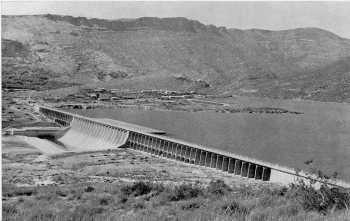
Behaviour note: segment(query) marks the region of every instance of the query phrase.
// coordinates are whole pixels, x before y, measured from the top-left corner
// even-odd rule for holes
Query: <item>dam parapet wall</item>
[[[101,120],[87,117],[63,111],[48,107],[38,106],[39,112],[43,114],[48,118],[63,126],[71,125],[71,129],[67,133],[60,141],[75,145],[83,145],[93,146],[102,146],[105,148],[115,148],[119,147],[130,148],[139,151],[146,152],[150,154],[191,164],[215,169],[222,172],[251,179],[278,183],[286,185],[290,183],[295,183],[298,179],[303,179],[308,181],[312,180],[320,182],[325,182],[320,180],[314,175],[310,175],[302,171],[297,172],[293,169],[229,152],[207,147],[154,133],[150,130],[145,129],[146,127],[137,126],[123,122]],[[333,181],[327,181],[327,183],[332,185],[349,188],[350,184],[337,180]],[[84,140],[84,145],[80,144],[78,140]]]

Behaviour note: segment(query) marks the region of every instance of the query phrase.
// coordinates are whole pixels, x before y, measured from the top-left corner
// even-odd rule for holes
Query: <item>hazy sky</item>
[[[111,19],[126,18],[131,18],[147,16],[156,17],[186,17],[192,19],[198,20],[203,23],[242,29],[256,28],[276,30],[287,29],[299,27],[319,27],[333,32],[343,37],[350,38],[350,2],[181,2],[177,1],[167,2],[122,2],[112,1],[106,2],[88,1],[72,1],[68,2],[58,1],[34,1],[30,2],[26,1],[2,1],[2,14],[43,14],[47,13]]]

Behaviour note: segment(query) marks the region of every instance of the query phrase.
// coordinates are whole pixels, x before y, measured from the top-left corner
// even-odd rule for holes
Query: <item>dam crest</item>
[[[310,175],[302,171],[297,172],[293,169],[228,152],[219,150],[212,148],[161,135],[164,131],[159,131],[149,128],[114,120],[98,119],[90,118],[49,107],[39,106],[38,108],[39,112],[52,121],[64,127],[70,126],[70,129],[58,140],[66,146],[78,146],[82,149],[87,151],[120,148],[127,148],[152,154],[161,157],[175,160],[190,164],[211,168],[230,174],[256,180],[265,181],[269,181],[274,183],[287,184],[296,182],[298,179],[313,180],[320,182],[325,182],[320,180],[314,175]],[[327,183],[332,185],[349,188],[350,184],[344,182],[339,180],[333,181],[327,181]]]

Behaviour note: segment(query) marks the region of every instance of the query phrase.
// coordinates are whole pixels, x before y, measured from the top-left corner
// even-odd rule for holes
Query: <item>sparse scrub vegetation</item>
[[[289,187],[270,187],[266,186],[256,187],[241,185],[243,186],[230,187],[221,180],[215,180],[205,186],[197,184],[186,184],[174,185],[139,181],[131,184],[106,184],[96,183],[59,186],[41,186],[29,188],[4,185],[3,194],[4,199],[3,204],[3,220],[110,220],[247,220],[251,221],[284,220],[347,220],[349,214],[348,209],[350,201],[350,192],[347,190],[323,185],[318,189],[306,183],[300,182]],[[32,194],[22,194],[28,192]]]
[[[131,185],[127,185],[122,187],[121,190],[122,193],[128,196],[132,195],[136,197],[139,196],[150,193],[154,187],[153,184],[149,183],[141,182],[137,182]]]
[[[291,185],[290,188],[289,195],[293,198],[295,198],[306,211],[314,210],[323,214],[326,214],[331,211],[344,209],[348,210],[350,205],[350,191],[341,188],[335,187],[330,186],[326,184],[322,184],[317,190],[312,183],[307,183],[301,180],[296,184]]]
[[[203,190],[199,187],[194,185],[188,184],[181,184],[183,185],[176,186],[173,188],[166,188],[164,192],[164,193],[166,200],[171,201],[175,201],[186,200],[198,197],[199,196],[203,195]]]
[[[231,191],[232,190],[228,185],[223,182],[225,181],[219,180],[215,180],[210,182],[207,188],[207,191],[212,194],[218,195],[222,195],[221,196]]]

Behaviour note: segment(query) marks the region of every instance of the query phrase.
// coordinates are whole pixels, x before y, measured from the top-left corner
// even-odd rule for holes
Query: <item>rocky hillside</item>
[[[37,16],[3,16],[2,35],[3,87],[26,87],[24,79],[40,79],[37,88],[56,87],[78,84],[103,85],[111,87],[150,88],[190,88],[215,93],[227,93],[278,98],[297,98],[327,101],[350,102],[350,40],[342,38],[327,31],[314,28],[304,28],[281,31],[228,29],[223,27],[217,27],[184,18],[148,18],[113,20],[91,19],[79,17],[52,15],[39,15]],[[37,83],[30,86],[36,87]]]

